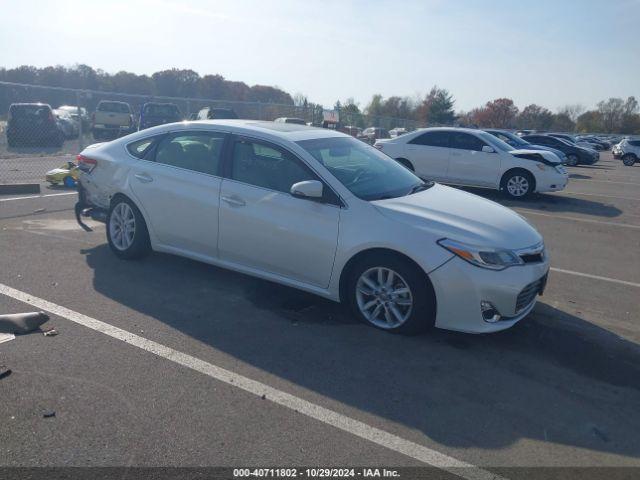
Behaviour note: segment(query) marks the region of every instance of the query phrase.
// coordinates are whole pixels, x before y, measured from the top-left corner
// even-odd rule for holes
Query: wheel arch
[[[347,298],[347,291],[349,275],[358,262],[366,258],[377,256],[392,256],[406,261],[414,266],[423,276],[426,281],[428,288],[430,288],[434,299],[436,309],[437,311],[437,300],[434,287],[427,273],[417,262],[407,255],[393,249],[382,247],[371,247],[360,251],[354,254],[345,264],[340,272],[339,287],[339,298],[340,302],[345,302]]]
[[[505,188],[506,179],[512,174],[519,172],[523,172],[527,174],[532,177],[533,181],[533,187],[531,192],[535,192],[537,187],[537,182],[536,177],[534,172],[524,167],[520,166],[518,167],[514,167],[510,168],[502,174],[500,181],[500,191],[504,190]]]
[[[415,172],[415,167],[411,161],[404,157],[396,157],[398,158],[394,158],[394,160],[409,169],[410,171]]]
[[[112,206],[114,201],[119,198],[123,198],[129,201],[134,204],[142,216],[144,220],[146,228],[150,238],[152,245],[155,243],[155,234],[153,228],[145,210],[140,204],[135,197],[132,196],[118,190],[109,197],[109,211]]]

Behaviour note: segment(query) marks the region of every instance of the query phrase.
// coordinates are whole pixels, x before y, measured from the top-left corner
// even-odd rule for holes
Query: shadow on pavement
[[[529,199],[523,200],[514,200],[508,199],[498,191],[469,187],[465,187],[461,189],[499,203],[510,208],[525,208],[542,212],[561,213],[576,213],[609,218],[620,216],[623,212],[618,208],[610,204],[568,196],[545,194],[534,194]]]
[[[640,416],[636,405],[640,404],[640,347],[590,323],[544,304],[539,304],[532,315],[512,329],[498,334],[476,336],[435,330],[424,336],[404,337],[381,332],[354,321],[338,304],[292,289],[173,256],[154,254],[139,262],[118,261],[105,244],[82,252],[94,274],[94,291],[250,365],[331,400],[421,432],[441,444],[455,447],[504,448],[525,438],[636,457],[640,454]]]

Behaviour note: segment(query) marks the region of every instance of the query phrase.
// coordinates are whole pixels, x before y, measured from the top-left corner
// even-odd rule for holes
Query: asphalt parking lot
[[[526,201],[506,201],[495,192],[473,191],[517,210],[543,233],[553,266],[545,293],[530,316],[510,330],[496,334],[475,336],[438,331],[417,337],[393,336],[355,322],[340,306],[305,293],[177,257],[156,253],[139,262],[122,262],[109,252],[102,224],[87,234],[74,223],[72,191],[42,186],[42,196],[0,196],[0,312],[47,310],[59,335],[47,338],[37,331],[0,345],[0,362],[13,370],[11,375],[0,380],[0,466],[266,466],[317,465],[436,466],[453,471],[458,466],[475,466],[487,472],[525,478],[526,472],[508,467],[565,466],[640,466],[640,165],[625,167],[606,151],[596,165],[570,168],[571,180],[565,192],[536,196]],[[64,163],[67,157],[23,157],[19,167],[27,179],[43,162]],[[457,473],[470,477],[468,468]]]

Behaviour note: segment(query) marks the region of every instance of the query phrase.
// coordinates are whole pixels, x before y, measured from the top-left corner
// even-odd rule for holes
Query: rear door
[[[222,154],[227,135],[223,132],[201,131],[184,131],[166,135],[159,140],[148,160],[138,160],[130,172],[130,181],[131,187],[150,222],[150,227],[161,244],[181,251],[213,258],[217,256],[219,201],[221,178],[219,173]]]
[[[326,289],[330,280],[337,244],[340,213],[339,201],[327,194],[333,193],[325,183],[324,188],[326,198],[321,201],[293,197],[289,192],[292,184],[306,180],[322,180],[299,159],[288,151],[274,144],[251,138],[237,138],[234,142],[233,150],[221,189],[219,249],[220,259]]]
[[[415,137],[407,143],[405,151],[407,158],[414,166],[416,174],[423,178],[444,181],[448,180],[449,160],[450,153],[449,144],[450,131],[429,131]]]
[[[456,131],[451,133],[450,141],[451,153],[449,163],[449,170],[448,175],[449,181],[466,185],[473,185],[487,187],[496,187],[498,183],[500,171],[501,155],[496,152],[489,153],[481,151],[483,147],[489,145],[481,139],[469,133]]]

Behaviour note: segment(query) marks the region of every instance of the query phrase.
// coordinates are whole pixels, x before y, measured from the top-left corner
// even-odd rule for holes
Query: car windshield
[[[146,104],[144,108],[144,114],[151,116],[176,117],[180,116],[179,115],[179,111],[177,106],[172,104]]]
[[[299,141],[297,143],[323,165],[348,189],[359,198],[370,201],[404,196],[427,188],[432,185],[423,181],[407,169],[373,147],[353,138],[347,137],[333,137]]]
[[[111,112],[124,113],[131,113],[128,105],[124,103],[118,102],[101,102],[96,109],[99,111]]]
[[[507,152],[514,150],[514,147],[505,142],[491,134],[483,131],[476,133],[481,139],[490,145],[499,150]]]
[[[510,132],[497,131],[495,134],[496,137],[514,147],[523,147],[529,145],[530,143],[518,136]],[[509,140],[503,140],[501,137],[507,138]]]

